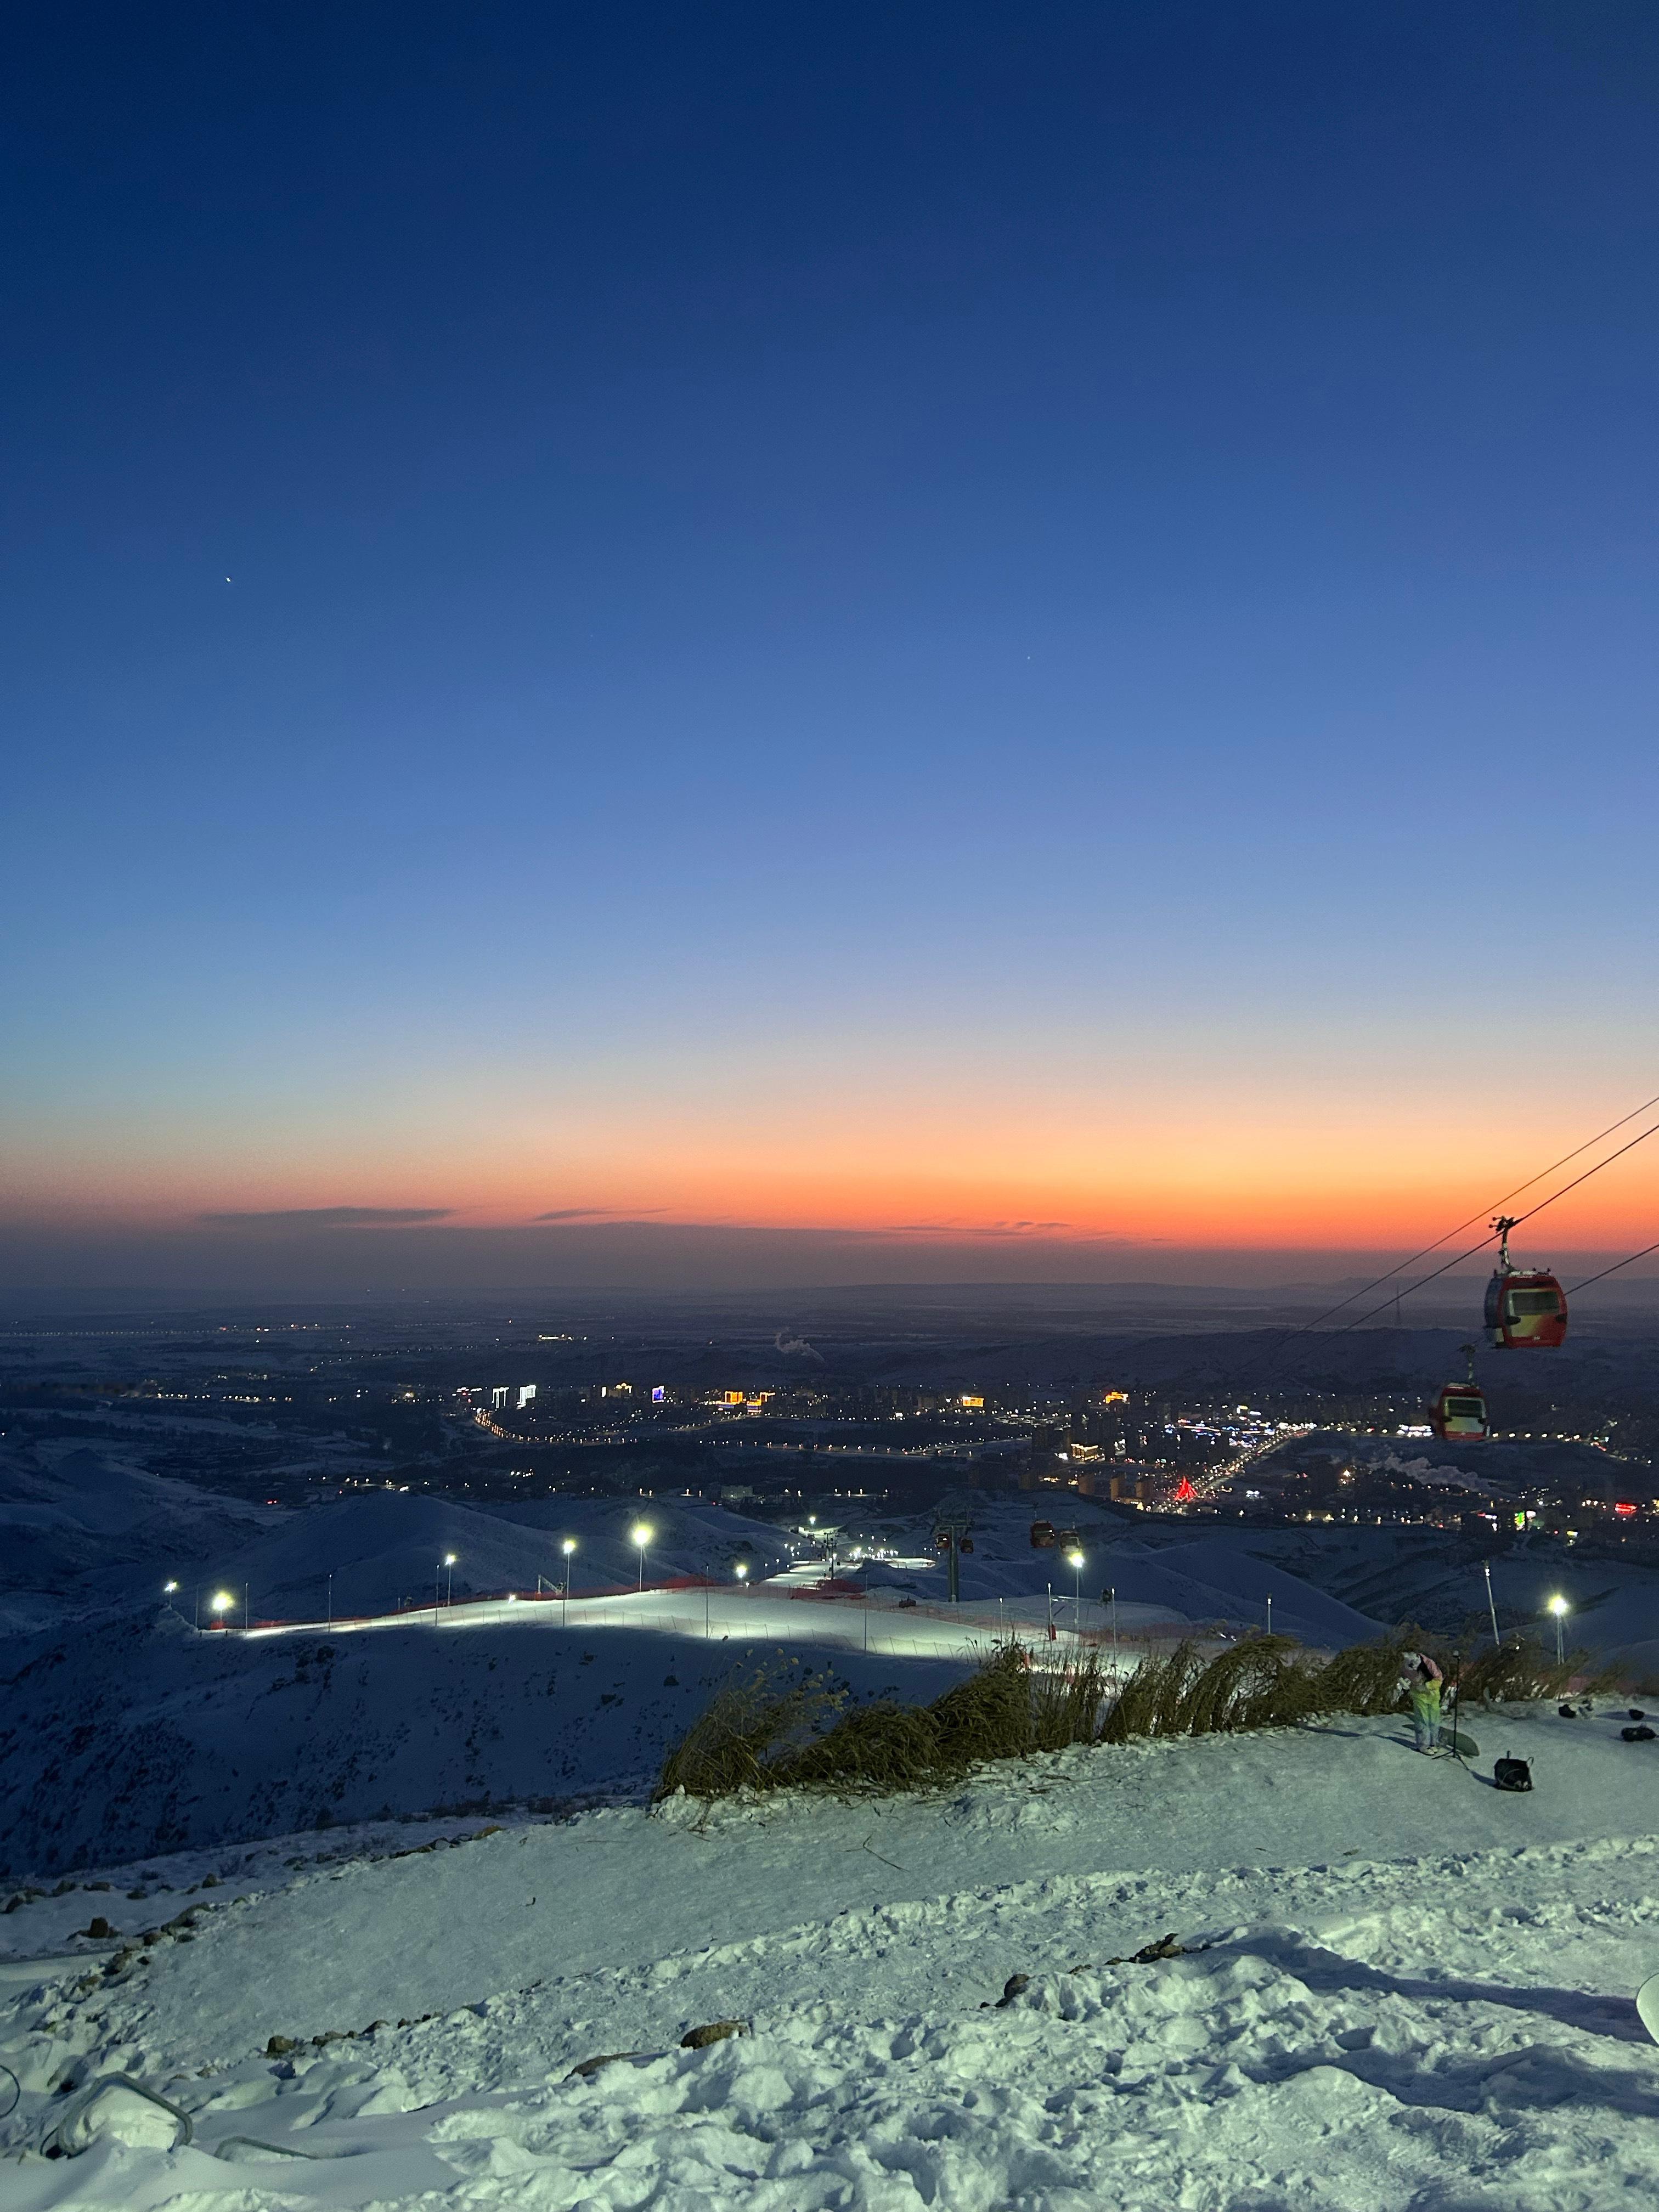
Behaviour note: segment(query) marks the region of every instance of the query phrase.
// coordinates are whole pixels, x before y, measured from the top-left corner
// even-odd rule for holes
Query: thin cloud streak
[[[251,1211],[204,1212],[197,1218],[204,1225],[243,1228],[317,1228],[419,1224],[448,1219],[455,1210],[451,1208],[344,1206]]]
[[[669,1211],[665,1206],[650,1208],[628,1210],[593,1207],[574,1207],[550,1210],[531,1218],[532,1224],[590,1220],[623,1221],[660,1215]]]

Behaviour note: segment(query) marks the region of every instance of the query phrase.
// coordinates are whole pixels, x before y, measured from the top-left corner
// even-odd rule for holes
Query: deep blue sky
[[[5,894],[12,1214],[48,1240],[89,1215],[151,1223],[220,1208],[411,1203],[500,1221],[564,1205],[780,1224],[1062,1215],[1098,1232],[1182,1239],[1378,1242],[1515,1157],[1523,1170],[1644,1091],[1656,968],[1652,878],[1659,11],[1597,6],[64,9],[14,26],[3,101]]]

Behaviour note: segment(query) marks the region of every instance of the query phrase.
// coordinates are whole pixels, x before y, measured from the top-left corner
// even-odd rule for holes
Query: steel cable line
[[[1483,1207],[1427,1246],[1398,1263],[1312,1320],[1287,1331],[1284,1341],[1320,1328],[1324,1322],[1342,1311],[1384,1282],[1389,1281],[1421,1259],[1429,1255],[1476,1221],[1496,1215],[1512,1199],[1553,1173],[1627,1124],[1629,1121],[1659,1104],[1659,1093],[1619,1119],[1599,1133],[1574,1148],[1543,1170],[1540,1171],[1487,1206]],[[1431,1275],[1425,1281],[1435,1279]]]
[[[1659,1249],[1659,1241],[1655,1242],[1589,1278],[1572,1285],[1565,1294],[1570,1297],[1577,1296],[1580,1291],[1616,1273],[1649,1254]]]
[[[1629,1151],[1659,1133],[1659,1122],[1656,1122],[1603,1160],[1536,1205],[1522,1216],[1515,1218],[1510,1225],[1516,1226],[1542,1212]],[[1427,1275],[1396,1293],[1396,1297],[1410,1295],[1446,1273],[1464,1260],[1480,1251],[1490,1240],[1489,1237],[1481,1239],[1476,1245],[1456,1255]],[[1359,1325],[1395,1301],[1390,1297],[1330,1334],[1343,1334]],[[1631,1255],[1632,1259],[1642,1255],[1638,1254]],[[1598,1276],[1590,1280],[1601,1279]]]

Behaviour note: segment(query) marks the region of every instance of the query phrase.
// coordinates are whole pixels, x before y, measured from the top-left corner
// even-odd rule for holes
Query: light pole
[[[221,1629],[225,1627],[225,1614],[234,1606],[234,1599],[228,1592],[220,1591],[214,1595],[210,1602],[211,1609],[216,1617]]]
[[[457,1561],[457,1555],[451,1553],[446,1553],[443,1563],[447,1571],[446,1607],[453,1604],[453,1569]]]
[[[178,1591],[179,1586],[176,1580],[169,1580],[164,1586],[164,1594],[168,1597],[170,1608],[177,1612],[177,1607],[173,1601],[174,1594]]]
[[[748,1564],[744,1562],[738,1562],[735,1567],[735,1575],[740,1588],[745,1587],[749,1571]]]
[[[326,1615],[328,1626],[331,1629],[332,1609],[331,1603],[331,1589],[333,1573],[331,1570],[327,1576]]]
[[[1272,1624],[1272,1608],[1273,1601],[1271,1593],[1266,1597],[1267,1635],[1271,1638],[1273,1633]]]
[[[561,1547],[564,1560],[564,1575],[562,1588],[562,1628],[568,1625],[568,1604],[572,1556],[577,1547],[575,1540],[567,1537],[562,1540]]]
[[[1565,1597],[1558,1594],[1548,1600],[1548,1609],[1554,1617],[1556,1647],[1558,1666],[1564,1664],[1563,1627],[1564,1617],[1570,1608]]]
[[[1085,1557],[1080,1549],[1074,1549],[1067,1554],[1068,1564],[1072,1565],[1074,1573],[1074,1632],[1080,1638],[1081,1632],[1080,1594],[1080,1577]]]
[[[1484,1561],[1483,1565],[1495,1647],[1501,1644],[1492,1583],[1490,1561]]]
[[[1119,1645],[1115,1586],[1111,1586],[1108,1594],[1110,1613],[1111,1629],[1114,1658],[1114,1677],[1115,1681],[1119,1667]]]
[[[651,1525],[642,1521],[635,1523],[630,1532],[631,1540],[639,1549],[639,1590],[642,1595],[647,1549],[653,1534]]]

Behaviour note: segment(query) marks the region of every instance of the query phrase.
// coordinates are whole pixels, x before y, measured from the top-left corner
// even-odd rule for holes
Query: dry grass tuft
[[[978,1764],[1084,1743],[1238,1732],[1294,1725],[1334,1713],[1376,1715],[1401,1709],[1406,1651],[1436,1649],[1437,1639],[1409,1626],[1377,1643],[1348,1648],[1322,1665],[1288,1637],[1249,1636],[1208,1659],[1192,1640],[1140,1664],[1115,1695],[1100,1652],[1089,1649],[1045,1667],[1011,1642],[991,1649],[974,1673],[924,1708],[885,1702],[855,1707],[845,1686],[827,1674],[803,1676],[781,1660],[729,1679],[665,1759],[654,1796],[659,1801],[679,1790],[702,1800],[784,1787],[891,1793],[940,1786]],[[1577,1654],[1559,1668],[1534,1648],[1510,1643],[1462,1663],[1444,1648],[1435,1652],[1467,1703],[1556,1697],[1584,1662]]]
[[[1091,1652],[1051,1670],[1034,1671],[1016,1644],[993,1648],[971,1675],[921,1709],[884,1702],[849,1709],[845,1688],[793,1681],[775,1667],[734,1678],[721,1688],[665,1761],[654,1795],[658,1802],[680,1790],[707,1800],[750,1790],[794,1787],[889,1793],[942,1785],[978,1764],[1096,1739],[1109,1691],[1098,1656]]]

